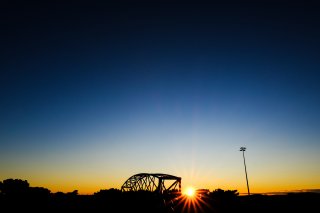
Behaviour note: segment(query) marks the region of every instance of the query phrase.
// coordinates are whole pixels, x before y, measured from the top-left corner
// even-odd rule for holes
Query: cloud
[[[285,191],[271,192],[263,193],[261,194],[270,195],[285,195],[289,193],[320,193],[320,189],[301,189],[299,190],[289,190]]]
[[[320,193],[320,189],[304,189],[300,190],[292,191],[293,192],[309,192],[316,193]]]

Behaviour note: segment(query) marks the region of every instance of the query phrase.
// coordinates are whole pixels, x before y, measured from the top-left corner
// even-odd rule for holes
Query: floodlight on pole
[[[238,150],[243,152],[244,167],[245,167],[246,181],[247,185],[248,195],[250,195],[249,185],[248,180],[247,172],[245,159],[244,152],[246,151],[246,147],[240,147],[240,150]]]

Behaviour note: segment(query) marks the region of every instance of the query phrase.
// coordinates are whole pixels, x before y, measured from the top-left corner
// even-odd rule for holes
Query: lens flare
[[[189,213],[198,212],[204,212],[208,211],[212,212],[212,209],[208,202],[209,197],[207,192],[205,193],[200,192],[202,191],[197,190],[193,187],[190,186],[185,189],[180,196],[176,198],[177,203],[175,208],[180,212],[185,212]]]

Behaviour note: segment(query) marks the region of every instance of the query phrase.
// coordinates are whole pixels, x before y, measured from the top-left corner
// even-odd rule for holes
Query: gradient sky
[[[129,2],[87,4],[80,1],[57,1],[51,4],[28,1],[28,3],[1,3],[0,10],[1,29],[0,44],[1,61],[0,68],[0,180],[11,178],[27,179],[32,186],[42,186],[54,191],[72,191],[76,189],[83,194],[96,192],[100,189],[118,188],[132,175],[142,172],[166,173],[182,177],[182,186],[213,189],[236,189],[243,193],[247,191],[242,156],[239,146],[247,146],[246,159],[251,193],[320,188],[320,39],[320,21],[319,6],[291,1],[268,1],[233,3],[180,3],[176,1]]]

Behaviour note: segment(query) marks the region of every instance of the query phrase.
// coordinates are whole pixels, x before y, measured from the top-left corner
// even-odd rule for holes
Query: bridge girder
[[[181,177],[179,177],[167,174],[155,173],[140,173],[130,177],[122,186],[121,189],[123,191],[139,191],[141,190],[146,191],[157,192],[162,194],[168,192],[175,190],[179,192],[181,192]],[[171,184],[166,186],[165,181],[167,182],[171,181]]]

